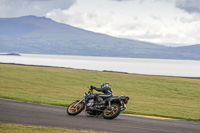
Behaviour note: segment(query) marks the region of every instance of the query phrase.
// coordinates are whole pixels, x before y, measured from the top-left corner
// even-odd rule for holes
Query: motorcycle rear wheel
[[[117,117],[120,113],[121,112],[121,108],[119,104],[115,103],[111,104],[112,109],[113,107],[112,111],[110,111],[107,109],[106,108],[103,112],[103,117],[106,119],[113,119]]]
[[[72,107],[78,102],[73,102],[75,103],[70,104],[68,108],[67,109],[67,113],[68,115],[72,115],[73,116],[78,114],[81,113],[82,110],[84,110],[84,103],[83,102],[79,103],[76,107]]]

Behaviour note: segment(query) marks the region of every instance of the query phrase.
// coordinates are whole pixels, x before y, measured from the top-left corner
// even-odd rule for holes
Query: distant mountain
[[[103,56],[122,57],[145,58],[175,59],[187,59],[200,60],[200,52],[198,52],[200,45],[173,48],[146,42],[134,40],[118,38],[106,35],[85,30],[68,25],[64,24],[58,23],[48,18],[43,17],[29,16],[23,16],[25,17],[13,18],[0,18],[0,52],[7,52],[26,53],[49,54],[79,55],[94,56]]]
[[[177,51],[180,51],[184,53],[190,53],[196,55],[200,54],[200,44],[195,45],[187,46],[186,46],[175,48]]]

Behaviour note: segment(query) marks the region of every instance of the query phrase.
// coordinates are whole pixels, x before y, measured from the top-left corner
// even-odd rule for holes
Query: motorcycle
[[[74,102],[68,106],[67,110],[67,114],[73,116],[74,116],[80,113],[85,109],[86,114],[89,116],[99,116],[99,117],[103,116],[103,118],[108,119],[113,119],[117,117],[120,113],[122,111],[126,109],[127,108],[126,105],[128,103],[129,97],[123,95],[121,96],[114,96],[103,99],[102,100],[100,103],[96,97],[97,94],[93,94],[93,90],[91,87],[88,92],[84,94],[84,98],[75,102]]]

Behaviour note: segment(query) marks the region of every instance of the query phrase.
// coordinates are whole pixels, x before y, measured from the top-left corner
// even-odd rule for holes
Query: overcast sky
[[[0,18],[16,17],[28,15],[45,16],[54,20],[58,22],[65,23],[77,27],[96,32],[107,34],[113,36],[124,38],[135,39],[139,40],[162,44],[167,44],[173,46],[185,45],[200,44],[200,0],[0,0]]]

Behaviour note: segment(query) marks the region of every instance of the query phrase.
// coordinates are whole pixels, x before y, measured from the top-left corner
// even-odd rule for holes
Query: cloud
[[[176,7],[177,7],[189,13],[196,13],[200,14],[200,0],[177,0],[176,3]]]
[[[77,1],[75,0],[0,0],[0,17],[17,17],[21,16],[30,15],[43,16],[48,12],[55,9],[67,9]]]
[[[114,2],[114,0],[87,0],[83,1],[82,0],[78,0],[76,4],[65,10],[59,9],[52,10],[52,11],[47,13],[46,16],[58,22],[69,24],[73,26],[100,33],[106,34],[117,37],[133,39],[150,42],[167,44],[168,43],[196,44],[199,43],[200,27],[197,25],[200,25],[200,20],[196,18],[196,14],[189,14],[175,7],[175,1],[153,0],[144,0],[143,2],[134,0],[128,2],[124,2],[117,0],[115,0],[120,2]]]
[[[114,1],[122,2],[127,1],[135,1],[133,0],[111,0]]]

